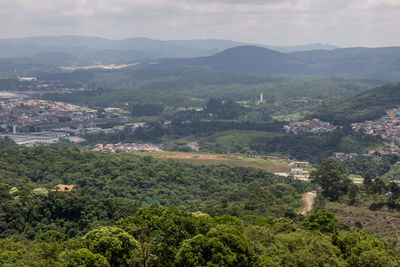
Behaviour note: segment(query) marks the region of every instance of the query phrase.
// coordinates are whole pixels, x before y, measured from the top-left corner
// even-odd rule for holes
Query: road
[[[313,192],[308,192],[302,195],[302,201],[303,201],[305,206],[298,214],[304,215],[304,216],[308,214],[312,209],[315,199],[317,195],[315,191],[311,191]]]

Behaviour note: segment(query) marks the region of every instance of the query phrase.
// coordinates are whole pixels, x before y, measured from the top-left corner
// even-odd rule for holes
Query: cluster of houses
[[[8,137],[13,140],[16,144],[28,146],[47,145],[59,143],[62,140],[67,140],[72,143],[80,143],[86,140],[82,138],[77,136],[72,136],[67,132],[45,131],[40,132],[36,132],[24,134],[25,133],[9,134],[0,134],[0,138]]]
[[[79,85],[77,86],[70,83],[66,84],[64,81],[58,80],[54,80],[48,81],[39,79],[36,77],[27,77],[17,76],[18,83],[16,88],[9,88],[13,90],[24,91],[36,91],[40,90],[41,91],[45,90],[61,92],[82,91],[87,90],[88,86],[85,84]]]
[[[160,145],[148,144],[125,143],[124,143],[119,143],[115,144],[107,144],[105,145],[101,144],[97,144],[91,151],[99,152],[114,153],[121,151],[122,152],[142,151],[143,152],[163,151]]]
[[[55,186],[52,190],[52,192],[69,192],[78,190],[77,186],[72,184],[70,185],[63,184],[59,184]]]
[[[17,126],[25,126],[38,123],[51,122],[59,122],[60,118],[65,118],[66,120],[77,121],[82,121],[96,118],[96,110],[85,107],[70,104],[62,102],[57,102],[42,100],[15,98],[2,98],[0,101],[0,126],[6,131],[10,131],[12,125]]]
[[[334,152],[332,157],[336,160],[338,161],[342,161],[353,158],[359,155],[356,153],[350,153],[338,152]]]
[[[88,122],[90,123],[83,124],[79,124],[73,127],[61,127],[53,129],[52,131],[63,132],[67,132],[74,135],[100,134],[110,134],[117,133],[120,131],[127,130],[125,131],[133,132],[139,127],[147,128],[148,126],[149,128],[148,123],[144,122],[132,123],[128,123],[120,125],[118,125],[108,128],[103,128],[98,126],[93,122]]]
[[[279,176],[287,177],[290,175],[291,175],[296,179],[305,181],[309,181],[310,177],[310,171],[306,169],[308,169],[311,167],[309,162],[292,161],[288,160],[290,161],[287,161],[291,167],[290,173],[284,173],[286,172],[278,173],[274,173]],[[272,157],[267,157],[270,158]]]
[[[359,131],[362,129],[365,133],[380,137],[389,143],[394,147],[400,147],[400,107],[392,109],[386,111],[386,115],[380,118],[373,121],[367,121],[359,123],[353,123],[352,127],[355,131]]]
[[[336,129],[337,127],[328,122],[324,122],[318,119],[312,119],[314,120],[309,120],[297,122],[292,122],[287,125],[284,125],[284,128],[287,133],[293,132],[291,133],[297,134],[303,132],[320,133],[332,131]]]
[[[195,151],[199,151],[199,149],[200,147],[198,142],[188,142],[186,145],[191,148],[191,149]]]

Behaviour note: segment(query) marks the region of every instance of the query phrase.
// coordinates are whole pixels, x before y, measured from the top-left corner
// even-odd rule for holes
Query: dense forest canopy
[[[253,215],[296,216],[295,211],[301,207],[300,195],[311,188],[307,183],[289,178],[282,178],[258,169],[222,166],[196,166],[156,160],[150,157],[141,157],[128,154],[107,154],[51,147],[37,147],[35,148],[11,148],[0,150],[1,203],[0,208],[3,220],[1,225],[3,237],[19,234],[31,236],[37,234],[46,229],[55,229],[71,236],[75,236],[99,224],[109,223],[135,212],[139,206],[157,203],[163,206],[178,206],[189,211],[203,211],[211,215],[228,214],[238,216]],[[70,192],[53,192],[57,184],[74,185],[78,189]]]
[[[70,238],[55,230],[47,231],[37,236],[34,241],[20,241],[5,239],[0,239],[0,264],[4,266],[24,265],[55,266],[317,266],[395,266],[399,264],[398,249],[391,243],[364,232],[350,232],[333,215],[324,209],[309,216],[301,223],[264,216],[247,216],[241,219],[227,215],[212,217],[204,213],[190,213],[167,207],[158,207],[154,205],[139,210],[133,215],[120,220],[114,225],[95,228],[79,238]]]

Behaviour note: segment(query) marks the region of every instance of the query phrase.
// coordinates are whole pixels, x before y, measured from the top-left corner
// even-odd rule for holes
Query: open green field
[[[284,115],[272,116],[273,119],[280,121],[288,122],[295,121],[299,121],[303,119],[304,118],[304,114],[300,114],[300,112],[295,112],[295,113]]]
[[[224,154],[196,153],[176,152],[135,152],[136,155],[142,156],[146,156],[150,155],[157,159],[168,160],[172,160],[183,163],[187,163],[197,165],[217,165],[224,164],[229,166],[233,166],[250,167],[262,169],[271,172],[290,172],[290,167],[286,162],[275,161],[267,159],[255,158],[248,158],[239,156]]]
[[[252,141],[253,140],[257,140],[257,138],[264,138],[262,139],[268,138],[272,139],[276,137],[283,136],[283,134],[262,131],[252,130],[230,130],[228,131],[219,132],[207,137],[208,140],[212,140],[218,145],[232,148],[236,146],[239,147],[249,147]]]

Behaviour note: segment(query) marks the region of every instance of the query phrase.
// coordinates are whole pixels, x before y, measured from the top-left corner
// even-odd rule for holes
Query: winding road
[[[302,195],[302,200],[304,203],[305,207],[299,212],[296,214],[302,214],[300,215],[306,216],[312,209],[315,199],[317,195],[315,191],[311,191],[313,192],[308,192]]]

